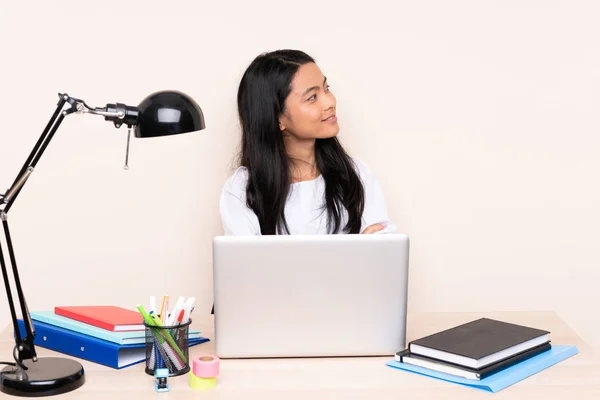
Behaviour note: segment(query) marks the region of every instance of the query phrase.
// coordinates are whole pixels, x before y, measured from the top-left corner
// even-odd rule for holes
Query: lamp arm
[[[0,265],[1,267],[12,319],[15,338],[15,350],[13,353],[17,364],[23,369],[27,369],[22,362],[28,359],[37,360],[35,349],[33,343],[35,333],[24,295],[22,289],[16,265],[14,252],[7,219],[7,215],[4,211],[0,211],[0,219],[2,220],[3,230],[8,249],[8,251],[11,262],[16,289],[25,328],[25,337],[21,337],[21,334],[18,325],[15,307],[9,282],[6,261],[0,247]]]
[[[108,121],[112,121],[118,129],[124,122],[130,127],[137,124],[138,112],[137,108],[118,103],[114,104],[109,104],[104,108],[90,108],[84,101],[71,97],[66,94],[60,94],[56,109],[21,169],[13,183],[6,193],[0,196],[0,218],[2,222],[4,234],[15,285],[25,328],[25,337],[22,337],[19,329],[16,311],[8,276],[7,262],[2,250],[2,245],[0,241],[0,263],[11,314],[16,344],[14,354],[15,362],[24,370],[28,370],[22,361],[30,359],[36,361],[37,357],[34,345],[35,332],[22,288],[16,262],[12,241],[8,224],[8,213],[18,195],[34,170],[39,160],[65,117],[73,113],[86,113],[103,116]]]
[[[82,100],[71,97],[66,94],[59,94],[59,101],[56,109],[38,141],[34,147],[9,190],[4,195],[0,196],[0,205],[5,203],[4,211],[8,212],[19,193],[22,187],[30,176],[46,148],[66,115],[74,113],[90,114],[104,116],[106,121],[112,121],[118,129],[123,123],[130,127],[137,124],[139,116],[139,112],[137,108],[120,103],[112,104],[107,104],[105,108],[97,107],[93,108],[89,106]],[[68,103],[68,108],[63,107]]]
[[[3,230],[18,298],[25,329],[25,337],[22,337],[18,325],[16,311],[8,276],[7,262],[0,246],[0,262],[12,320],[15,338],[15,351],[13,352],[16,363],[24,370],[28,369],[24,366],[23,361],[28,359],[37,360],[35,348],[33,344],[35,333],[22,288],[18,271],[8,223],[8,212],[31,174],[65,116],[77,110],[77,100],[65,95],[59,95],[59,100],[56,109],[13,183],[0,201],[0,219],[2,220]],[[64,109],[66,103],[70,103],[70,108]]]

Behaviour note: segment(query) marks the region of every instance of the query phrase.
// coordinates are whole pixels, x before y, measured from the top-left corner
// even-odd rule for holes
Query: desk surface
[[[155,379],[145,373],[143,363],[120,370],[116,370],[79,359],[86,371],[86,382],[82,388],[58,397],[66,399],[127,399],[132,400],[153,398],[160,399],[311,399],[380,399],[384,398],[405,399],[485,399],[491,396],[495,399],[600,399],[600,354],[589,346],[553,312],[498,312],[494,313],[415,313],[408,316],[407,341],[483,316],[544,328],[551,331],[551,341],[556,344],[570,344],[578,346],[579,354],[495,394],[442,381],[387,367],[385,363],[393,357],[354,358],[222,360],[217,387],[209,391],[195,391],[188,387],[188,375],[167,379],[171,389],[169,393],[155,393],[154,388]],[[213,353],[213,317],[204,320],[193,326],[212,341],[190,348],[190,358],[202,353]],[[0,337],[0,360],[11,359],[13,343],[9,326]],[[66,356],[37,346],[38,356]]]

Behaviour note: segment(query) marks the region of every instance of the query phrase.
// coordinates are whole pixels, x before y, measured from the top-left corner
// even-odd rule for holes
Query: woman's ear
[[[289,131],[287,131],[289,125],[293,125],[292,124],[288,114],[284,111],[279,115],[278,120],[279,128],[282,133],[289,136]]]

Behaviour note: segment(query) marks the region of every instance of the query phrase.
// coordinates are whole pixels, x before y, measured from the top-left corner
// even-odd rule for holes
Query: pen
[[[186,323],[189,321],[190,315],[195,303],[195,299],[194,297],[190,297],[184,304],[183,308],[185,311],[184,317],[182,323]]]
[[[183,342],[185,334],[185,330],[184,328],[184,332],[182,335],[181,329],[177,329],[177,333],[178,335],[176,339],[176,340],[180,347],[183,347],[185,342]],[[182,309],[179,314],[177,318],[178,323],[178,327],[182,322],[185,314],[185,310],[183,309]]]
[[[177,318],[177,317],[184,303],[184,297],[180,296],[177,301],[173,310],[169,317],[167,323],[164,325],[171,326],[175,325]]]
[[[150,306],[149,311],[150,313],[154,312],[155,314],[156,310],[156,301],[155,296],[150,296]]]
[[[167,321],[169,317],[170,313],[169,312],[170,306],[169,308],[170,302],[169,304],[170,298],[167,294],[166,298],[165,309],[165,314],[163,319],[163,323]]]

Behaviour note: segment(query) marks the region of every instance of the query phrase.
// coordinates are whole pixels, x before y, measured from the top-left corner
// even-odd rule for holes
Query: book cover
[[[126,331],[145,330],[143,323],[143,318],[139,311],[132,310],[110,305],[100,305],[96,306],[57,306],[54,310],[56,314],[98,327],[104,329],[111,331]]]
[[[408,364],[398,362],[394,360],[386,363],[387,366],[398,369],[461,385],[494,393],[502,390],[546,369],[577,354],[578,350],[575,346],[563,345],[558,346],[552,345],[550,350],[542,353],[481,380],[472,380]]]
[[[142,362],[146,361],[146,343],[121,346],[111,342],[85,335],[56,326],[37,321],[32,322],[35,330],[34,345],[66,354],[113,368],[120,369]],[[189,342],[189,347],[206,342],[210,339],[200,337],[199,339],[191,339]],[[21,334],[25,336],[25,328],[23,320],[19,318],[18,323]]]
[[[60,327],[86,335],[95,337],[115,343],[119,345],[134,344],[145,343],[146,330],[136,331],[111,331],[69,318],[57,314],[49,310],[47,311],[31,311],[30,315],[33,321],[37,321]],[[200,337],[200,331],[190,329],[188,339],[195,339]]]
[[[396,354],[395,360],[402,363],[415,365],[441,372],[463,377],[469,379],[479,380],[498,372],[507,368],[551,349],[551,344],[548,342],[541,345],[514,355],[480,369],[475,369],[441,361],[424,356],[411,354],[409,350],[405,350]]]
[[[408,347],[410,352],[472,368],[480,368],[528,349],[542,344],[549,341],[548,331],[495,320],[487,318],[482,318],[412,341]]]

